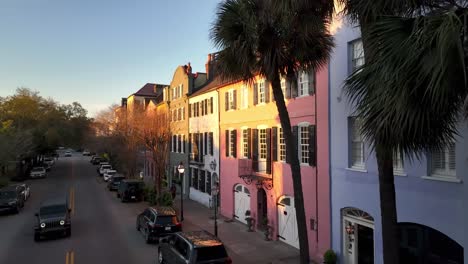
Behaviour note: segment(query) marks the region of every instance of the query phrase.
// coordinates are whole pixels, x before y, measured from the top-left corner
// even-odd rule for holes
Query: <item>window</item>
[[[204,170],[200,170],[199,181],[199,189],[201,192],[205,192],[206,182],[205,175],[206,175]]]
[[[350,120],[350,125],[351,125],[350,129],[351,135],[350,134],[351,144],[350,143],[351,150],[350,148],[351,159],[350,166],[356,168],[364,168],[364,158],[365,160],[364,151],[364,145],[363,138],[361,134],[361,130],[362,124],[361,120],[356,118],[357,117],[351,117]]]
[[[236,109],[236,91],[234,90],[229,90],[227,93],[227,110],[232,110]]]
[[[248,87],[245,85],[243,85],[241,89],[241,108],[243,109],[248,108],[248,99],[249,101]]]
[[[266,95],[265,84],[265,80],[264,82],[263,80],[258,83],[258,103],[266,103]]]
[[[299,129],[299,158],[302,164],[309,164],[309,133],[308,126],[300,126]]]
[[[206,171],[206,193],[210,195],[211,195],[211,173],[208,171]]]
[[[279,148],[278,146],[279,154],[279,161],[286,161],[286,149],[284,137],[283,130],[282,128],[279,128],[278,134],[278,138],[279,142],[278,141]]]
[[[248,134],[248,130],[247,129],[243,129],[242,132],[242,148],[243,152],[242,156],[245,158],[248,158],[249,148],[248,140],[249,140]]]
[[[282,92],[284,97],[286,97],[286,87],[287,89],[286,83],[286,79],[284,78],[282,78],[280,83]]]
[[[178,135],[177,138],[177,152],[180,153],[182,152],[182,148],[181,150],[182,145],[181,141],[182,141],[181,135]]]
[[[259,158],[262,159],[266,159],[267,157],[267,150],[266,129],[259,129]]]
[[[183,93],[183,86],[181,83],[178,88],[178,98],[182,97]]]
[[[309,91],[309,77],[307,72],[303,71],[301,71],[299,75],[298,85],[299,87],[299,95],[297,96],[303,96],[308,95]]]
[[[394,172],[401,173],[403,173],[404,169],[403,166],[403,162],[401,153],[398,151],[394,153],[393,160],[393,166]]]
[[[455,177],[456,173],[456,160],[455,147],[455,143],[451,142],[448,146],[441,150],[436,150],[432,151],[431,160],[432,172],[432,176],[437,177]]]
[[[360,39],[351,43],[351,68],[351,72],[353,72],[363,66],[365,62],[363,44],[361,39]]]
[[[181,152],[183,153],[187,152],[185,150],[185,142],[186,138],[185,140],[185,135],[182,135],[181,138]]]
[[[198,178],[199,180],[198,173],[198,169],[192,169],[192,184],[193,188],[198,189],[196,190],[200,189],[198,187]]]
[[[181,120],[185,120],[185,109],[183,106],[181,109]]]
[[[177,140],[177,136],[175,135],[173,135],[172,146],[172,152],[176,152],[176,148],[177,144],[176,142]]]

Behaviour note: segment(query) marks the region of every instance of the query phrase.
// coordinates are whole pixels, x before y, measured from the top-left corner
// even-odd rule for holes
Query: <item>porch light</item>
[[[354,233],[354,226],[350,223],[348,223],[348,224],[345,229],[346,229],[346,231],[348,235],[353,235]]]

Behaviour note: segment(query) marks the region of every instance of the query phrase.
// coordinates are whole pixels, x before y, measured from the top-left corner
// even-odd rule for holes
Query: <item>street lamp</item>
[[[214,233],[217,238],[218,234],[217,217],[217,213],[218,201],[217,196],[219,193],[219,185],[216,181],[213,185],[212,189],[212,193],[214,197],[213,199],[214,199],[215,208],[214,213]]]
[[[183,174],[185,170],[185,169],[182,162],[180,162],[180,163],[177,168],[177,169],[179,173],[179,178],[182,177],[181,180],[180,187],[181,185],[181,204],[180,208],[181,212],[181,221],[185,220],[184,219],[183,208],[184,191],[183,188],[184,179]]]

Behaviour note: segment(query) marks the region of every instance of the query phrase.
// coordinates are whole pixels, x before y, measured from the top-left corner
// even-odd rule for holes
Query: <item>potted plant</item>
[[[245,219],[247,223],[248,229],[247,231],[249,232],[253,232],[253,228],[252,230],[253,224],[253,220],[254,220],[252,216],[251,217],[251,212],[250,210],[246,210],[245,215]]]
[[[337,262],[337,256],[335,252],[333,250],[329,249],[324,254],[324,264],[336,264]]]
[[[264,230],[265,239],[266,241],[270,241],[271,240],[270,238],[271,232],[272,227],[268,225],[269,221],[267,217],[265,217],[264,219],[263,217],[262,223]]]

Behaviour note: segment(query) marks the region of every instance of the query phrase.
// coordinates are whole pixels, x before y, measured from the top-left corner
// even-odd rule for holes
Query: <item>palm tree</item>
[[[288,81],[294,82],[296,74],[301,70],[316,70],[326,65],[333,46],[333,41],[327,29],[333,4],[328,1],[310,1],[304,0],[286,1],[264,0],[225,0],[219,4],[216,19],[211,31],[211,37],[215,44],[220,50],[217,57],[217,72],[226,80],[243,80],[251,83],[258,74],[272,84],[272,89],[284,134],[285,142],[291,166],[300,247],[301,263],[308,263],[309,259],[307,232],[300,166],[296,146],[291,129],[291,125],[280,83],[281,76],[285,76]]]
[[[360,24],[366,62],[362,68],[354,72],[346,81],[345,87],[347,93],[356,107],[356,112],[363,122],[362,133],[372,144],[376,153],[378,167],[382,226],[383,253],[384,263],[399,263],[399,245],[393,169],[393,157],[395,153],[409,157],[419,158],[426,153],[435,149],[441,150],[449,143],[454,141],[464,102],[468,96],[467,81],[467,66],[468,42],[467,27],[468,3],[462,1],[442,0],[415,1],[407,0],[342,0],[350,17]]]

